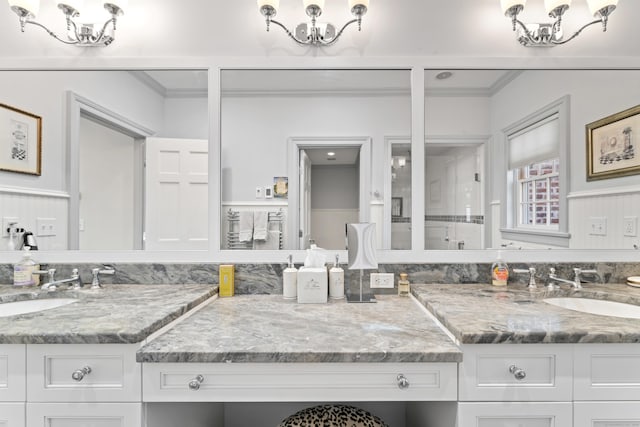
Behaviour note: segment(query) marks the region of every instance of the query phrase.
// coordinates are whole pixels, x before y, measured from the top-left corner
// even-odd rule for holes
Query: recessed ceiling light
[[[337,154],[334,152],[328,152],[327,155],[331,157],[335,156]]]
[[[440,80],[444,80],[449,78],[453,76],[453,73],[449,71],[445,71],[441,72],[436,75],[436,79]]]

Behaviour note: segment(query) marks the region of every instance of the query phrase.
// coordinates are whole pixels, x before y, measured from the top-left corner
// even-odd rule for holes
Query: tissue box
[[[326,303],[328,299],[328,276],[326,268],[310,267],[301,267],[297,274],[297,303]]]

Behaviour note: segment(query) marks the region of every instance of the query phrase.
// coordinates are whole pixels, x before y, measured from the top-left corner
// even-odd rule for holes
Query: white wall
[[[408,135],[410,131],[411,114],[409,96],[374,96],[360,97],[347,95],[343,96],[311,97],[223,97],[221,110],[222,172],[222,201],[240,201],[255,200],[255,187],[273,182],[273,176],[288,176],[287,165],[287,140],[291,137],[334,137],[367,136],[372,137],[372,192],[377,190],[383,193],[383,177],[381,167],[388,164],[384,159],[384,137],[388,135]]]
[[[112,250],[134,250],[134,215],[142,213],[134,210],[134,175],[143,165],[135,165],[134,148],[134,139],[130,137],[90,120],[81,118],[79,136],[80,142],[80,219],[81,225],[79,245],[80,250]]]
[[[164,127],[158,136],[169,138],[202,139],[209,140],[209,120],[210,114],[208,110],[208,101],[207,97],[194,97],[192,98],[167,98],[164,102]]]

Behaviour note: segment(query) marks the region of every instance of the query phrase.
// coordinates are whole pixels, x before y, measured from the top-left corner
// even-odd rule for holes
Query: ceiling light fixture
[[[616,8],[618,0],[587,0],[590,12],[597,19],[588,23],[583,26],[571,36],[565,39],[563,34],[562,21],[563,16],[570,7],[572,0],[544,0],[545,8],[550,18],[556,19],[551,23],[540,23],[526,24],[519,20],[518,16],[524,9],[527,0],[500,0],[502,9],[505,15],[512,20],[513,31],[517,31],[517,39],[523,46],[532,47],[549,47],[566,43],[572,40],[576,37],[586,28],[592,25],[602,23],[603,32],[607,30],[608,19],[611,14]]]
[[[89,22],[90,18],[82,21],[80,11],[83,7],[83,0],[65,0],[57,3],[58,8],[62,11],[66,19],[67,37],[61,38],[44,25],[34,20],[38,13],[40,5],[40,0],[8,0],[9,5],[19,18],[21,31],[24,32],[26,24],[32,24],[42,28],[50,35],[61,42],[78,46],[106,46],[113,42],[116,28],[116,22],[118,17],[124,14],[126,0],[109,0],[103,4],[104,8],[110,15],[104,23],[98,22]]]
[[[361,31],[361,24],[362,18],[367,12],[369,4],[369,0],[348,0],[348,4],[351,12],[356,18],[349,21],[337,32],[335,27],[329,23],[317,23],[317,19],[322,13],[324,6],[325,0],[303,0],[303,4],[307,15],[311,18],[311,24],[305,23],[299,24],[295,29],[295,33],[286,28],[286,26],[273,18],[276,16],[279,5],[279,0],[256,0],[261,14],[266,18],[266,30],[270,31],[270,24],[275,24],[280,27],[297,43],[301,45],[328,46],[335,43],[350,24],[358,23],[358,31]]]

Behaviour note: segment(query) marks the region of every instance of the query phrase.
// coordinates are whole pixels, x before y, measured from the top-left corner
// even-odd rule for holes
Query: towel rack
[[[253,241],[245,242],[239,242],[239,223],[240,211],[229,209],[227,212],[227,218],[229,227],[227,233],[227,249],[253,249]],[[277,210],[279,211],[268,211],[267,228],[268,231],[278,231],[279,237],[278,247],[281,251],[283,248],[283,227],[284,213],[282,209]]]

